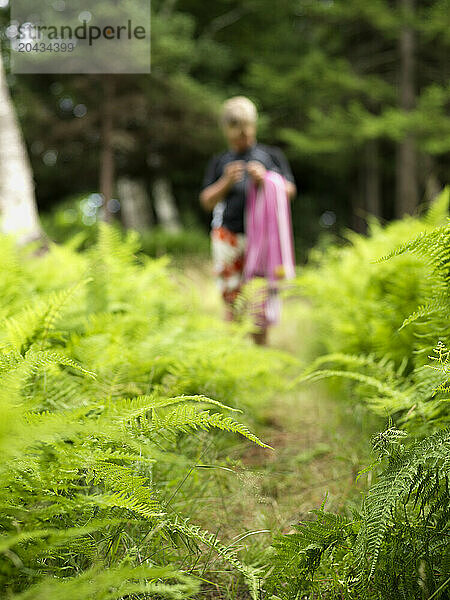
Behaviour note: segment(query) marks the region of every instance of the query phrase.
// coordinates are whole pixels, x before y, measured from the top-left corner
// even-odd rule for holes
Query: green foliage
[[[150,256],[156,257],[167,254],[177,258],[196,256],[204,258],[209,254],[210,245],[209,238],[206,232],[202,231],[198,228],[191,228],[177,232],[170,232],[158,227],[156,227],[142,235],[142,248],[145,253]]]
[[[94,208],[96,212],[95,216],[90,212],[86,212],[89,206],[89,194],[83,193],[70,196],[64,200],[50,212],[41,212],[40,218],[45,231],[52,241],[58,243],[64,243],[73,237],[78,236],[77,243],[80,248],[86,248],[92,246],[96,241],[98,234],[97,207]]]
[[[198,590],[198,586],[193,579],[164,568],[136,567],[125,565],[120,567],[102,570],[98,567],[89,569],[77,577],[62,579],[46,579],[39,584],[34,585],[25,592],[9,596],[15,600],[62,600],[68,598],[72,600],[83,600],[87,598],[94,598],[98,600],[120,600],[124,598],[157,597],[179,600],[190,597]]]
[[[450,437],[448,405],[449,379],[449,337],[448,320],[450,309],[450,219],[443,225],[430,229],[429,223],[447,213],[448,190],[419,224],[423,228],[414,239],[383,253],[368,276],[361,276],[359,250],[373,250],[384,236],[381,230],[367,240],[356,238],[352,247],[335,250],[316,272],[305,276],[315,283],[325,275],[323,286],[305,287],[326,314],[319,314],[319,321],[328,319],[328,329],[348,324],[350,311],[368,319],[367,329],[350,331],[348,339],[333,336],[324,342],[335,345],[335,353],[321,355],[293,382],[311,382],[326,378],[343,378],[352,382],[350,392],[357,401],[365,401],[377,412],[394,417],[415,435],[410,440],[405,431],[391,427],[373,439],[376,461],[363,473],[374,473],[375,480],[364,497],[361,510],[350,517],[328,514],[322,509],[315,512],[317,520],[297,525],[297,532],[276,538],[266,585],[273,598],[289,600],[316,593],[332,598],[390,599],[397,600],[447,597],[449,586],[449,541],[450,493],[448,484],[450,471]],[[414,303],[402,316],[383,346],[370,346],[371,354],[345,354],[345,343],[363,351],[364,337],[377,320],[384,324],[388,331],[392,324],[387,306],[391,301],[398,307],[398,297]],[[351,308],[333,301],[341,283],[340,278],[349,264],[356,268],[344,282],[354,295]],[[380,276],[378,269],[394,264],[389,274],[392,283],[391,294],[386,302],[378,287]],[[396,348],[390,353],[390,345],[397,331],[412,331],[414,336],[403,340],[403,358]],[[409,218],[405,223],[388,226],[398,232],[406,223],[412,230],[417,223]],[[419,296],[405,281],[421,284]],[[412,259],[399,265],[395,260],[411,255]],[[378,310],[368,311],[377,301]],[[368,293],[373,287],[377,290],[373,297]],[[431,355],[430,343],[436,344]],[[326,306],[325,293],[331,308]]]
[[[336,515],[320,510],[312,511],[317,519],[297,524],[295,533],[277,536],[274,543],[274,552],[265,588],[272,597],[289,600],[316,592],[331,598],[358,598],[370,600],[389,598],[393,600],[432,598],[444,598],[448,582],[448,547],[450,504],[448,481],[450,466],[450,430],[445,430],[409,445],[398,444],[398,439],[404,433],[389,429],[374,440],[382,470],[364,500],[361,512],[350,517]]]
[[[255,596],[257,585],[252,570],[241,563],[235,551],[189,522],[190,507],[179,490],[184,486],[189,500],[208,485],[207,475],[193,474],[211,442],[221,443],[222,432],[235,433],[261,446],[265,445],[243,424],[226,414],[240,412],[255,395],[263,400],[268,382],[275,386],[275,373],[286,361],[280,353],[263,353],[244,338],[244,332],[236,328],[232,336],[226,325],[203,313],[195,292],[176,283],[167,268],[167,259],[152,260],[139,253],[138,235],[130,234],[124,240],[117,230],[101,225],[98,242],[82,255],[73,251],[70,246],[51,247],[50,252],[38,258],[14,248],[11,240],[0,238],[0,259],[3,276],[0,282],[2,326],[0,330],[0,438],[2,487],[0,493],[0,589],[12,598],[100,598],[104,600],[137,597],[189,598],[200,588],[195,576],[201,569],[203,551],[215,552],[234,574],[241,573]],[[235,374],[229,365],[240,362]],[[217,391],[213,399],[206,394]]]
[[[442,360],[435,369],[430,369],[430,357],[437,358],[450,343],[448,324],[449,309],[449,272],[450,224],[447,218],[449,194],[448,188],[422,219],[407,218],[403,221],[392,223],[385,228],[375,225],[369,238],[354,235],[350,246],[329,248],[316,262],[316,268],[310,268],[298,279],[302,292],[312,300],[314,309],[311,313],[318,326],[321,356],[297,378],[296,382],[333,378],[345,379],[353,382],[348,392],[358,401],[362,400],[381,416],[390,416],[414,429],[416,433],[429,431],[446,422],[448,411],[445,394],[446,372]],[[416,238],[410,240],[411,233],[416,233]]]
[[[68,199],[60,204],[50,213],[42,213],[41,218],[45,231],[52,241],[59,243],[66,243],[71,240],[72,245],[84,250],[95,244],[98,236],[99,220],[98,207],[95,216],[90,216],[94,203],[97,199],[96,195],[82,194]],[[199,256],[203,258],[208,255],[210,246],[208,234],[195,224],[179,231],[168,231],[159,226],[155,226],[141,234],[140,245],[142,252],[152,257],[159,257],[166,254],[176,258]],[[93,196],[93,200],[89,200]]]
[[[422,218],[407,217],[383,227],[376,221],[372,221],[368,238],[349,231],[345,245],[333,245],[311,252],[310,263],[298,280],[300,291],[313,302],[315,309],[311,316],[316,320],[320,342],[319,354],[340,352],[354,354],[369,354],[373,352],[380,357],[389,354],[399,366],[405,356],[413,353],[415,339],[411,329],[398,331],[406,315],[411,314],[423,301],[424,296],[430,292],[427,282],[428,270],[425,261],[418,256],[404,253],[394,260],[379,264],[380,257],[397,248],[402,242],[407,243],[413,236],[432,231],[434,227],[443,223],[448,212],[449,193],[447,189],[441,196],[429,213]]]
[[[374,446],[382,449],[387,456],[387,464],[375,483],[370,489],[363,503],[361,524],[355,546],[355,552],[368,574],[367,579],[371,580],[380,562],[384,563],[374,579],[376,585],[388,591],[389,583],[385,581],[387,568],[399,558],[401,583],[407,593],[410,585],[416,597],[421,591],[417,576],[420,560],[426,560],[426,576],[432,580],[422,585],[432,593],[441,585],[443,579],[435,578],[436,571],[446,574],[440,567],[447,541],[450,510],[448,480],[450,468],[450,430],[446,429],[407,446],[399,445],[396,436],[390,448],[386,448],[386,432],[382,444],[376,438]],[[405,565],[404,555],[411,555],[410,569],[401,572]],[[394,548],[388,548],[391,541],[396,543]]]

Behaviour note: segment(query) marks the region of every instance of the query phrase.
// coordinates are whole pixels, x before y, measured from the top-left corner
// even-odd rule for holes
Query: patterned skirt
[[[226,304],[232,306],[240,292],[243,281],[243,273],[246,239],[245,234],[232,232],[224,227],[220,226],[212,229],[211,233],[212,255],[214,273],[219,290]]]
[[[262,329],[278,321],[280,312],[280,299],[276,289],[272,286],[262,277],[257,277],[251,282],[244,285],[244,265],[246,245],[246,236],[242,233],[234,233],[222,226],[212,229],[211,234],[213,266],[216,282],[225,304],[231,308],[236,317],[242,317],[245,312],[250,316],[257,330]]]

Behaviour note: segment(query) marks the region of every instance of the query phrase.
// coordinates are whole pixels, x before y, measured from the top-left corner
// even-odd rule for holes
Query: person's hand
[[[250,176],[255,182],[258,185],[262,183],[264,179],[266,173],[266,169],[263,164],[258,161],[249,161],[247,167],[247,171]]]
[[[224,173],[224,177],[228,184],[232,185],[236,183],[241,180],[244,176],[245,165],[245,161],[238,160],[229,163],[225,166]]]

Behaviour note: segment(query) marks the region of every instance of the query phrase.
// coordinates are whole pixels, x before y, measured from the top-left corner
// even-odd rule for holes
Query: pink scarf
[[[257,277],[264,277],[269,283],[268,297],[264,299],[263,307],[266,324],[276,323],[279,319],[281,306],[279,297],[275,290],[278,288],[278,282],[282,279],[291,279],[295,277],[294,249],[290,206],[286,191],[284,177],[273,171],[266,171],[264,182],[258,187],[253,181],[249,185],[246,203],[246,229],[247,243],[244,270],[244,282]]]

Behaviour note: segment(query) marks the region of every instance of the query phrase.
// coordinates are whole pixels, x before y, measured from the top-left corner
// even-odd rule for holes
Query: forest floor
[[[316,383],[293,391],[275,395],[272,400],[259,408],[253,431],[266,443],[274,448],[270,450],[238,441],[235,446],[227,447],[227,455],[236,477],[217,477],[216,494],[210,493],[192,519],[210,530],[212,523],[220,523],[220,528],[213,532],[223,541],[239,546],[243,562],[258,564],[264,551],[270,545],[274,531],[288,533],[296,522],[313,518],[309,511],[320,507],[326,499],[326,510],[339,511],[351,503],[358,504],[361,491],[367,486],[367,478],[356,481],[358,471],[370,463],[370,436],[383,426],[380,421],[344,398],[335,398],[325,385]],[[270,332],[269,346],[291,353],[306,364],[311,358],[308,354],[313,331],[308,315],[309,306],[299,299],[284,303],[282,322]],[[205,310],[220,315],[222,311],[219,295],[210,274],[210,268],[208,264],[183,268],[184,275],[201,291]],[[242,598],[241,591],[235,588],[236,582],[221,582],[206,596],[213,598]],[[244,539],[240,539],[246,532],[251,534]],[[242,420],[248,423],[243,414]]]

